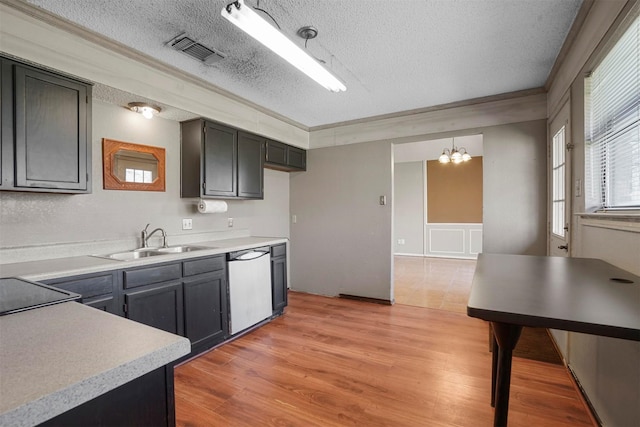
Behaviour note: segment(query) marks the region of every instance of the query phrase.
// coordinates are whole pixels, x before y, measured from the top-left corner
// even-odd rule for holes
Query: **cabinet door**
[[[226,271],[195,276],[183,280],[185,317],[185,336],[190,340],[195,351],[203,350],[225,340],[228,330],[227,310]]]
[[[125,316],[129,319],[172,333],[179,335],[184,335],[182,282],[171,282],[134,292],[129,292],[124,295],[125,307]]]
[[[306,170],[306,151],[295,147],[290,146],[288,149],[288,154],[287,165],[293,168],[301,170]]]
[[[287,145],[276,141],[267,140],[265,143],[265,162],[285,166],[287,165]]]
[[[248,133],[238,132],[238,197],[244,198],[263,199],[263,183],[264,168],[263,146],[264,138],[259,137]]]
[[[103,311],[118,315],[117,305],[115,299],[111,295],[107,297],[103,297],[94,299],[88,301],[83,299],[83,304],[92,307],[96,308]]]
[[[109,271],[105,272],[60,278],[44,281],[45,284],[82,295],[82,303],[117,315],[123,315],[121,308],[121,304],[118,304],[119,298],[120,276],[117,271]]]
[[[11,66],[9,62],[0,59],[0,189],[5,189],[10,187],[13,180],[12,173],[13,167],[12,163],[13,155],[13,114],[13,103],[11,85],[12,78],[11,75]]]
[[[88,166],[90,149],[87,137],[87,128],[88,96],[90,92],[87,85],[76,82],[45,72],[14,64],[15,114],[15,187],[67,190],[74,192],[88,192],[90,166]]]
[[[276,312],[282,311],[287,304],[287,272],[286,257],[279,257],[277,258],[272,258],[271,263],[272,285],[272,299],[273,311]]]
[[[205,140],[203,146],[203,165],[204,195],[221,197],[228,196],[235,197],[237,193],[237,160],[238,156],[237,149],[237,131],[231,128],[207,122],[204,129],[205,135]]]

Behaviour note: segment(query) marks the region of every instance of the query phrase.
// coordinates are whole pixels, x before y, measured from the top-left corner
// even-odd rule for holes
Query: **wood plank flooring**
[[[466,314],[466,308],[476,264],[475,260],[401,256],[394,256],[394,285],[395,303],[457,312]]]
[[[290,292],[288,308],[283,316],[244,336],[175,369],[177,426],[492,426],[493,411],[490,405],[490,354],[487,348],[487,330],[484,322],[459,313],[400,305],[390,306]],[[592,426],[589,415],[563,366],[515,358],[513,366],[509,426]]]

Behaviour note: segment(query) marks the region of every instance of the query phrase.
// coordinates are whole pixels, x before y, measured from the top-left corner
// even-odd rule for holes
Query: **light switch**
[[[295,215],[292,215],[292,223],[295,224],[297,223],[297,215],[293,214]]]
[[[228,218],[228,227],[231,227],[229,228],[233,227],[233,218]]]
[[[577,178],[575,182],[575,197],[581,197],[582,193],[582,179],[578,178]]]
[[[382,195],[379,200],[380,205],[386,205],[386,196]]]

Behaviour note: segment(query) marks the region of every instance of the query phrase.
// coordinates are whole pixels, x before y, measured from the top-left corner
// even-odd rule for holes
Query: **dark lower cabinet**
[[[123,315],[121,304],[119,302],[120,275],[118,271],[108,271],[106,272],[75,276],[43,281],[43,283],[68,291],[77,293],[82,296],[82,303],[116,315]]]
[[[183,280],[184,304],[185,336],[192,342],[192,353],[196,354],[213,346],[225,340],[228,333],[227,288],[225,270],[222,271],[194,276]]]
[[[274,246],[271,249],[271,259],[272,303],[274,314],[282,314],[282,313],[288,302],[287,297],[287,275],[286,252],[286,244]]]
[[[184,335],[184,325],[183,296],[182,283],[179,281],[164,283],[149,286],[139,290],[126,292],[124,295],[125,313],[126,318],[172,333],[179,335]]]
[[[118,307],[116,299],[112,295],[107,297],[97,298],[82,302],[86,305],[110,313],[117,314]]]
[[[45,427],[80,427],[91,426],[95,427],[118,426],[140,426],[169,427],[175,426],[175,411],[173,365],[159,368],[49,420],[39,425]]]

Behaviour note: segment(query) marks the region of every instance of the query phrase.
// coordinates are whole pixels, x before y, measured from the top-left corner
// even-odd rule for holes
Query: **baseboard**
[[[385,305],[393,305],[393,302],[389,300],[380,299],[360,296],[345,294],[339,294],[339,298],[341,298],[361,301],[380,304]]]
[[[569,365],[565,365],[568,371],[573,384],[577,391],[578,391],[593,423],[599,427],[603,427],[603,424],[590,400],[587,395],[585,391],[581,385],[579,380]]]

